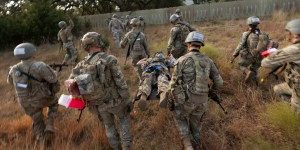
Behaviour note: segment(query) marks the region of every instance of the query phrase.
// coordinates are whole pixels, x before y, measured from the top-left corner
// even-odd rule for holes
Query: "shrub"
[[[300,139],[300,116],[295,114],[294,112],[289,105],[289,104],[282,102],[273,102],[275,103],[268,104],[267,107],[266,111],[264,115],[269,122],[276,127],[278,127],[284,131],[289,135],[297,138]]]
[[[207,44],[202,48],[201,47],[201,52],[203,53],[215,61],[215,59],[216,61],[218,57],[219,59],[220,54],[219,50],[215,47],[211,45]]]

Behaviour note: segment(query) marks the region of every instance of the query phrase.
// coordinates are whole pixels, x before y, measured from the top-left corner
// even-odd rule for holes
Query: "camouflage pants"
[[[55,117],[57,116],[58,106],[57,98],[54,98],[54,100],[46,105],[42,105],[38,102],[42,102],[43,100],[32,102],[24,101],[20,101],[20,103],[26,114],[30,116],[33,122],[32,129],[33,129],[33,133],[37,140],[44,138],[43,137],[46,130],[45,130],[48,126],[53,128],[54,122]],[[45,123],[44,119],[45,117],[43,114],[43,109],[46,107],[48,107],[48,117]]]
[[[132,60],[132,64],[134,68],[134,70],[135,70],[137,74],[139,79],[141,80],[142,74],[143,71],[142,71],[141,67],[137,65],[137,62],[144,58],[146,58],[146,55],[140,54],[142,55],[131,55]]]
[[[114,30],[112,31],[114,42],[115,40],[115,44],[119,49],[121,47],[120,44],[121,39],[123,35],[123,34],[122,30]]]
[[[132,142],[132,136],[130,131],[131,127],[130,122],[130,116],[128,110],[127,103],[124,102],[118,106],[113,107],[108,109],[104,111],[102,110],[101,106],[96,105],[92,106],[89,106],[89,110],[94,114],[101,118],[104,124],[106,132],[106,135],[110,144],[111,148],[115,150],[120,149],[120,142],[119,138],[121,138],[122,147],[130,147]],[[116,125],[120,130],[120,134],[118,133]],[[115,120],[115,116],[118,120],[119,125]]]
[[[69,65],[74,65],[76,64],[76,60],[78,56],[78,54],[76,49],[73,44],[73,43],[68,44],[67,42],[65,45],[64,43],[64,45],[66,52],[63,62],[64,63],[68,64]]]
[[[255,58],[248,56],[248,58],[247,59],[242,57],[240,59],[238,63],[240,67],[240,70],[245,74],[246,74],[245,82],[246,80],[246,82],[251,81],[256,83],[257,79],[257,76],[258,70],[261,64],[261,60],[259,58]]]
[[[287,99],[290,100],[291,104],[291,105],[299,115],[300,113],[300,93],[297,93],[295,89],[290,88],[290,86],[286,83],[285,82],[274,86],[273,91],[274,89],[275,94],[279,96],[279,97],[283,99]]]
[[[185,104],[181,104],[175,103],[174,112],[173,110],[176,126],[183,141],[184,140],[188,139],[192,142],[196,144],[200,144],[200,136],[201,124],[200,124],[205,112],[206,112],[207,108],[207,102],[201,105]]]
[[[155,72],[151,72],[151,73],[144,72],[142,76],[142,82],[140,86],[139,87],[138,95],[144,94],[148,97],[151,93],[152,89],[152,86],[157,83],[158,90],[158,94],[160,94],[162,92],[167,90],[169,84],[169,80],[167,76],[168,75],[166,75],[162,73],[157,76]]]

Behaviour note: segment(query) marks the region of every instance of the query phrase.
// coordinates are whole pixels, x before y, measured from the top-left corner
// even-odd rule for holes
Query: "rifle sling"
[[[87,60],[87,62],[88,62],[99,53],[101,52],[96,52],[92,54]]]
[[[138,33],[133,42],[129,47],[127,55],[127,58],[129,56],[132,48],[135,43],[141,32],[138,32]]]
[[[39,80],[35,77],[30,74],[25,72],[18,67],[17,66],[17,71],[21,72],[20,73],[25,75],[29,78],[36,81],[40,82],[44,82],[46,81]],[[28,72],[29,72],[29,71],[28,70]]]

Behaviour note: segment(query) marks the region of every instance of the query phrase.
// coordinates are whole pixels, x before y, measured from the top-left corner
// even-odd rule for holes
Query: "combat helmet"
[[[285,28],[286,30],[291,32],[293,34],[300,35],[300,19],[295,19],[290,21],[289,21],[286,26]]]
[[[169,21],[174,24],[175,22],[176,21],[180,19],[180,16],[176,14],[174,14],[170,16]]]
[[[82,37],[81,42],[82,46],[87,52],[90,47],[95,46],[102,48],[106,48],[108,47],[105,41],[99,33],[95,32],[88,32]]]
[[[156,58],[160,60],[164,60],[165,58],[165,56],[162,51],[158,51],[160,52],[156,52],[154,56]]]
[[[133,18],[132,20],[131,18],[130,25],[135,26],[140,26],[140,20],[136,18]]]
[[[204,46],[204,35],[201,33],[197,31],[192,31],[194,32],[190,32],[187,36],[185,42],[186,43],[190,43],[197,44],[203,46]]]
[[[22,60],[25,60],[31,58],[34,53],[35,53],[37,49],[36,46],[32,45],[34,44],[28,43],[24,43],[17,45],[14,50],[14,56]]]
[[[181,13],[181,10],[180,9],[176,9],[175,13],[178,15],[182,14]]]
[[[139,16],[140,21],[141,20],[144,20],[143,16]]]
[[[113,14],[112,17],[113,18],[117,18],[117,14]]]
[[[260,19],[259,18],[255,16],[252,16],[247,19],[247,24],[250,25],[256,25],[260,24]]]
[[[65,28],[67,25],[65,21],[60,21],[58,24],[59,28]]]

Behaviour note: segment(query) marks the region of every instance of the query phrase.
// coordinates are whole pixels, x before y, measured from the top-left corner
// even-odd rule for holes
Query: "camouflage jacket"
[[[285,81],[292,87],[296,84],[300,85],[300,42],[293,44],[282,49],[277,51],[277,52],[262,60],[261,65],[263,68],[267,68],[270,70],[275,70],[280,67],[283,66],[285,66],[284,73],[285,77]]]
[[[94,91],[89,94],[82,95],[84,99],[88,101],[91,104],[103,105],[110,106],[114,106],[119,104],[125,100],[129,100],[129,94],[128,87],[125,80],[124,76],[119,65],[116,57],[112,55],[108,55],[107,53],[103,52],[95,52],[94,54],[90,54],[73,68],[72,72],[69,78],[72,79],[84,74],[89,74],[92,78],[93,87]]]
[[[122,30],[124,29],[122,22],[121,20],[120,22],[120,20],[116,18],[112,18],[109,23],[109,31],[119,30],[117,31]]]
[[[169,76],[170,76],[169,70],[170,64],[166,59],[163,59],[163,60],[153,57],[155,58],[145,58],[144,60],[140,60],[144,62],[143,63],[142,68],[143,72],[150,72],[155,71],[157,71],[152,69],[156,66],[159,66],[159,73],[163,73]]]
[[[176,63],[170,84],[170,86],[171,90],[179,86],[179,87],[183,87],[184,90],[189,93],[196,94],[200,94],[202,93],[207,94],[209,91],[209,80],[212,80],[212,83],[211,88],[218,90],[218,89],[223,83],[222,77],[221,77],[217,68],[212,60],[198,51],[192,51],[179,58]],[[197,59],[196,63],[193,59]],[[196,74],[200,74],[198,75],[196,77]]]
[[[136,55],[143,55],[145,54],[149,56],[148,46],[146,37],[145,37],[144,33],[140,32],[138,29],[134,28],[132,30],[125,34],[124,38],[121,40],[120,44],[122,48],[125,48],[127,44],[128,45],[133,47],[130,50],[130,52],[131,56]],[[134,43],[134,41],[138,34],[139,33],[140,33],[138,37]]]
[[[168,42],[167,51],[170,52],[174,50],[179,50],[177,49],[185,50],[186,48],[185,41],[186,37],[190,31],[189,32],[189,28],[185,25],[181,23],[177,23],[170,31],[170,37]]]
[[[69,26],[65,27],[67,28],[61,29],[60,28],[60,32],[59,30],[57,37],[58,35],[58,41],[59,41],[65,44],[70,42],[74,42],[73,41],[72,29],[74,28],[74,24],[72,20],[70,20],[69,23],[70,23]]]
[[[265,50],[266,50],[270,40],[268,34],[265,33],[258,30],[254,33],[249,31],[243,33],[242,36],[242,37],[236,49],[235,50],[233,55],[237,55],[236,56],[240,54],[242,58],[249,59],[247,58],[252,58],[252,56],[259,57],[261,52]]]
[[[22,60],[21,62],[11,67],[7,78],[7,82],[11,84],[15,87],[16,94],[20,102],[26,102],[30,103],[34,101],[36,105],[44,106],[45,101],[49,101],[49,98],[53,98],[54,94],[58,91],[52,91],[54,87],[55,86],[59,86],[59,84],[56,73],[51,67],[44,63],[39,61],[27,60]],[[29,75],[33,77],[31,77],[27,76]]]

